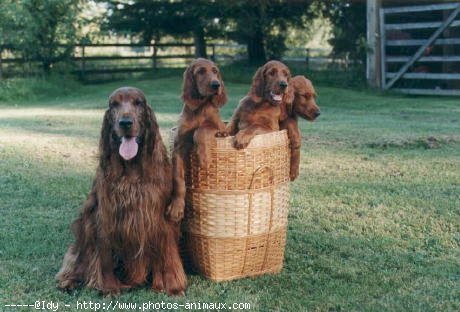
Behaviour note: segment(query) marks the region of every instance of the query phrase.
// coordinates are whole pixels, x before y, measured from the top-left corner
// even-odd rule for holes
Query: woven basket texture
[[[219,138],[208,143],[211,153],[209,168],[200,168],[197,153],[193,150],[188,161],[186,176],[187,193],[186,200],[186,212],[183,225],[184,237],[182,244],[182,253],[187,263],[195,270],[211,280],[222,281],[269,273],[277,273],[282,269],[286,240],[287,220],[289,204],[289,172],[290,150],[288,144],[287,132],[285,130],[256,136],[246,149],[238,150],[232,147],[233,137]],[[170,144],[173,145],[174,132],[172,131]]]

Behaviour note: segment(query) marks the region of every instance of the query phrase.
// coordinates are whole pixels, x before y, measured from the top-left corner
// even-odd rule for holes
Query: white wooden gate
[[[386,90],[391,88],[405,93],[418,94],[460,95],[460,70],[454,68],[460,68],[460,52],[448,55],[432,55],[426,52],[437,46],[460,45],[460,36],[446,38],[446,29],[460,27],[460,3],[454,3],[380,8],[381,50],[381,73],[382,89]],[[426,21],[422,18],[416,22],[404,22],[404,16],[417,14],[422,11],[425,17],[432,12],[438,12],[443,11],[445,19],[438,21]],[[428,87],[426,82],[423,87],[400,87],[403,80],[433,81],[433,87]],[[412,47],[412,52],[406,55],[396,54],[391,54],[392,47]],[[424,32],[434,30],[427,39],[411,38],[410,32],[417,31]],[[439,70],[439,63],[450,64],[455,64],[453,71]],[[425,64],[423,73],[414,69],[418,64]],[[428,70],[430,65],[437,63],[437,71]],[[389,38],[391,34],[399,34],[401,38]],[[443,81],[444,86],[439,88],[439,81]],[[399,23],[393,22],[399,14]],[[394,19],[389,24],[388,19]],[[442,67],[447,69],[448,65]]]

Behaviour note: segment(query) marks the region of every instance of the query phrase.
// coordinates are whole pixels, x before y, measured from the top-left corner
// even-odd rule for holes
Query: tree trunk
[[[44,71],[45,76],[49,76],[51,71],[51,62],[48,60],[43,60],[42,63],[43,73]]]
[[[257,30],[251,38],[250,37],[247,43],[247,49],[248,53],[249,63],[252,64],[258,65],[264,63],[266,60],[266,53],[264,43],[264,36],[262,31],[261,30]]]
[[[206,43],[204,36],[204,32],[202,27],[196,27],[194,31],[194,40],[195,52],[195,56],[198,57],[207,58]]]
[[[155,46],[153,48],[153,68],[156,69],[157,69],[158,64],[157,57],[158,50],[157,45],[159,43],[160,39],[160,34],[158,33],[156,33],[154,38],[154,42]]]

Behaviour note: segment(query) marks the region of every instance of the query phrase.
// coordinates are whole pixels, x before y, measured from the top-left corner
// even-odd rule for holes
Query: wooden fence
[[[81,44],[72,46],[73,52],[67,65],[66,72],[71,72],[83,80],[99,80],[103,75],[107,76],[122,75],[129,73],[137,73],[148,72],[158,68],[171,67],[185,67],[188,62],[195,57],[193,44],[174,43],[143,45],[145,44],[113,43],[109,44]],[[27,76],[41,74],[40,59],[28,59],[19,51],[15,50],[10,46],[0,46],[0,78],[5,77]],[[283,60],[294,62],[305,62],[308,68],[321,69],[336,61],[328,57],[325,51],[317,49],[292,48]],[[208,57],[220,64],[225,64],[247,58],[245,45],[231,44],[208,44],[207,49]],[[69,47],[63,45],[60,47]]]
[[[426,5],[418,5],[382,8],[380,9],[381,51],[381,83],[382,89],[386,90],[391,88],[404,93],[415,94],[460,95],[460,43],[460,19],[460,3],[449,3]]]
[[[99,75],[131,73],[146,72],[161,67],[183,67],[189,61],[195,57],[193,44],[174,43],[168,44],[153,44],[149,45],[139,44],[111,43],[109,44],[80,44],[72,46],[73,52],[69,63],[71,67],[70,72],[77,75],[84,80],[92,76]],[[39,67],[40,59],[29,59],[24,56],[21,51],[15,50],[10,46],[0,46],[0,78],[4,77],[19,76],[26,76],[42,73]],[[232,60],[238,57],[243,51],[242,46],[236,45],[229,45],[211,44],[207,46],[208,57],[213,60],[219,59],[221,61]],[[60,47],[67,47],[63,45]]]

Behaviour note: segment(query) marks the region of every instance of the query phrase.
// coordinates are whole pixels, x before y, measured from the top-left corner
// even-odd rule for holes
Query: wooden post
[[[158,49],[156,43],[153,46],[153,52],[152,57],[153,65],[153,69],[157,69],[157,57]]]
[[[22,58],[23,75],[23,79],[24,78],[30,75],[30,73],[32,70],[31,65],[32,67],[32,62],[24,53],[23,51]],[[28,75],[27,68],[28,66],[29,68],[29,73]],[[28,59],[30,60],[28,61],[27,61]]]
[[[215,45],[213,44],[211,45],[212,49],[212,54],[211,59],[214,63],[216,60],[215,49]]]
[[[307,69],[309,68],[310,54],[310,48],[306,48],[306,55],[305,59],[306,63],[306,67]]]
[[[460,54],[455,51],[460,52],[460,48],[456,45],[445,44],[442,45],[443,57],[446,58],[453,56],[460,55]],[[460,63],[450,63],[446,61],[442,61],[442,73],[456,72],[460,71]],[[460,37],[460,31],[456,28],[447,28],[443,33],[444,38]],[[446,89],[460,89],[460,81],[456,80],[445,80]],[[442,14],[443,14],[443,20],[447,19],[450,13],[448,10],[444,10]]]
[[[85,80],[85,71],[86,67],[85,56],[85,46],[84,44],[81,46],[82,50],[82,54],[80,67],[81,75],[81,79],[84,80]]]
[[[387,81],[386,72],[387,67],[386,66],[386,40],[385,19],[385,13],[383,9],[380,9],[379,15],[380,39],[380,58],[379,63],[380,67],[380,88],[381,90],[385,90]]]
[[[381,34],[382,30],[380,29],[379,22],[379,11],[381,7],[381,0],[367,0],[367,43],[368,47],[367,51],[366,68],[366,77],[369,85],[373,87],[381,87],[381,64],[382,60],[381,41],[382,38]]]

